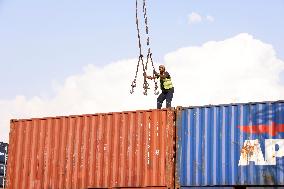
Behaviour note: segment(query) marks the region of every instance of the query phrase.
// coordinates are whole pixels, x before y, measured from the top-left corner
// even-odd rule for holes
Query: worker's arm
[[[154,79],[157,79],[159,77],[155,76],[146,76],[147,79],[152,79],[150,80]]]
[[[145,72],[144,76],[148,79],[152,79],[150,80],[155,79],[156,79],[160,77],[161,79],[170,78],[170,76],[168,72],[166,72],[162,74],[157,73],[154,69],[153,74],[153,76],[147,76]]]
[[[144,74],[144,78],[145,77],[148,79],[152,79],[150,80],[158,78],[159,76],[160,75],[156,75],[154,72],[153,76],[147,76],[145,72]]]

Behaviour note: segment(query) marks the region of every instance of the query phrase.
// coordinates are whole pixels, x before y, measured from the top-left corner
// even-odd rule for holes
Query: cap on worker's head
[[[159,68],[164,68],[165,70],[165,66],[164,65],[160,65]]]

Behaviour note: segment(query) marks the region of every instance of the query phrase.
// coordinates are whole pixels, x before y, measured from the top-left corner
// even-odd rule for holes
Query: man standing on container
[[[159,68],[160,74],[158,73],[154,70],[153,76],[148,76],[145,74],[144,76],[148,79],[160,78],[160,87],[162,91],[162,93],[158,96],[157,101],[157,109],[161,109],[163,102],[166,98],[166,107],[169,108],[171,107],[171,103],[173,98],[174,88],[172,83],[170,74],[167,72],[164,65],[160,65]]]

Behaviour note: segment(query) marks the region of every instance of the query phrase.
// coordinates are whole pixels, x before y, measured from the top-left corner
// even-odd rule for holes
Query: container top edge
[[[86,114],[70,115],[51,116],[45,117],[35,117],[19,119],[11,119],[10,122],[11,123],[23,121],[40,120],[57,119],[65,118],[80,117],[97,116],[109,115],[118,114],[123,114],[134,113],[145,112],[162,111],[173,111],[176,109],[174,108],[164,108],[162,109],[157,109],[139,110],[122,111],[120,112],[106,112],[90,114]]]
[[[253,102],[248,102],[238,103],[222,104],[212,104],[204,105],[188,106],[178,106],[178,109],[181,110],[187,109],[200,108],[218,107],[222,106],[226,107],[227,106],[233,106],[246,105],[261,104],[265,104],[270,103],[268,104],[280,103],[284,103],[284,100],[278,100],[276,101],[269,101]]]

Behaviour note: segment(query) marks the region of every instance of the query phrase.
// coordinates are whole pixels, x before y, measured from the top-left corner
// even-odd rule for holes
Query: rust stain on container
[[[40,119],[12,120],[10,128],[10,148],[8,156],[7,176],[6,189],[22,188],[43,189],[71,188],[73,189],[94,188],[133,187],[159,187],[174,188],[174,139],[175,135],[174,120],[174,111],[167,109],[160,110],[138,111],[88,115],[44,118]]]

